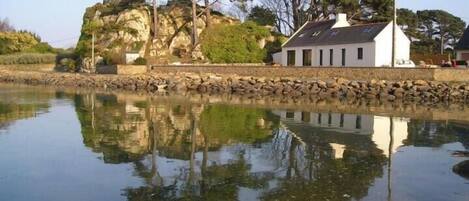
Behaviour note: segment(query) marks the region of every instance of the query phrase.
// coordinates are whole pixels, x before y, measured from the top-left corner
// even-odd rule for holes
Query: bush
[[[23,53],[19,54],[5,55],[0,55],[0,65],[4,65],[23,64],[54,64],[56,60],[56,55],[54,54],[48,54],[28,53]]]
[[[24,52],[37,53],[56,53],[56,50],[51,46],[47,43],[41,42],[32,47],[28,49],[24,50]]]
[[[146,59],[142,57],[138,57],[134,62],[135,65],[146,65],[147,64],[147,60]]]
[[[202,51],[208,58],[211,62],[218,63],[256,63],[263,62],[267,57],[267,50],[259,47],[258,41],[267,37],[270,36],[270,31],[266,28],[249,21],[242,24],[234,25],[218,25],[208,29],[203,32],[201,37]]]
[[[39,43],[35,36],[29,33],[23,32],[0,32],[0,55],[3,54],[11,54],[21,52],[28,49],[32,48],[38,44]]]

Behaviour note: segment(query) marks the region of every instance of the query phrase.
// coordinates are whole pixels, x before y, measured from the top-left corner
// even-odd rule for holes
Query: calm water
[[[385,116],[377,114],[343,114],[331,112],[324,113],[222,104],[208,104],[172,101],[171,97],[161,100],[147,97],[85,92],[79,93],[54,90],[14,86],[0,86],[0,201],[40,201],[149,200],[313,200],[346,201],[350,200],[439,201],[445,200],[469,201],[469,181],[452,172],[452,166],[468,158],[452,157],[453,150],[469,150],[469,121],[434,121]]]

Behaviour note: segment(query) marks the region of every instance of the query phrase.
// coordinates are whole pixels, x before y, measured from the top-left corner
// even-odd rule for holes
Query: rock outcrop
[[[126,1],[114,1],[110,0],[103,4],[99,3],[87,9],[84,18],[84,24],[82,30],[82,34],[77,45],[77,52],[81,53],[83,58],[90,57],[89,53],[91,42],[91,35],[85,31],[85,24],[92,21],[100,25],[99,29],[96,32],[96,53],[105,59],[101,62],[116,63],[124,63],[124,55],[128,52],[138,53],[142,57],[144,57],[151,61],[157,59],[159,63],[177,62],[185,59],[191,60],[193,49],[191,42],[192,23],[191,12],[189,7],[176,4],[170,4],[166,6],[161,6],[158,10],[158,37],[154,38],[154,32],[152,8],[148,5],[144,3],[126,3]],[[211,17],[211,24],[215,25],[220,24],[235,24],[240,22],[236,19],[222,15],[218,13],[214,13]],[[200,35],[206,27],[206,20],[204,15],[201,15],[196,22],[197,27],[197,31]],[[201,53],[196,53],[197,59],[203,59]],[[200,47],[194,49],[201,51]],[[200,12],[204,8],[199,8]]]

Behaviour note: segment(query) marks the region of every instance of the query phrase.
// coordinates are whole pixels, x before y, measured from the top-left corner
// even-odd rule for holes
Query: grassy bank
[[[56,54],[48,53],[44,54],[38,53],[17,53],[19,54],[0,55],[0,65],[7,65],[28,64],[54,64],[56,61]]]

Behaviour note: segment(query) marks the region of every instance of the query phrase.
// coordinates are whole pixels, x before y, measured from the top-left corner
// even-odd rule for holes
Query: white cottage
[[[345,14],[338,14],[335,20],[331,20],[315,22],[307,22],[286,42],[282,45],[282,65],[287,66],[329,66],[364,67],[374,67],[391,66],[392,62],[392,23],[379,23],[359,25],[350,25]],[[410,61],[410,40],[401,29],[397,26],[396,39],[396,62],[398,66],[415,66]]]

